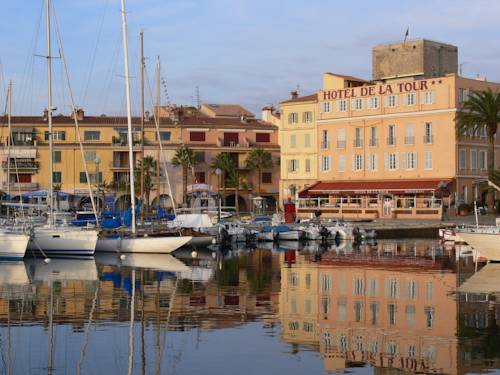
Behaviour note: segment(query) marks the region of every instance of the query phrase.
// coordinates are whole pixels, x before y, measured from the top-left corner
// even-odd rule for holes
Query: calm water
[[[0,263],[0,373],[4,374],[239,374],[318,374],[342,371],[365,373],[396,371],[457,374],[482,372],[500,367],[500,335],[497,320],[500,310],[494,295],[479,294],[483,279],[492,269],[473,262],[469,256],[456,257],[455,250],[443,248],[434,240],[408,240],[399,242],[383,241],[369,245],[341,244],[330,249],[286,243],[277,248],[238,249],[221,252],[199,250],[194,258],[190,251],[183,251],[175,256],[147,255],[128,256],[123,261],[114,255],[98,256],[93,260],[53,260],[48,264],[32,259],[16,263]],[[456,288],[461,285],[471,293],[455,294]]]

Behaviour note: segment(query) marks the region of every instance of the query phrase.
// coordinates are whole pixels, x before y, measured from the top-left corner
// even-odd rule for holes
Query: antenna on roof
[[[195,88],[195,92],[196,104],[198,111],[201,107],[201,102],[199,86],[198,85]]]
[[[300,84],[298,84],[296,85],[296,89],[297,95],[299,93],[300,89]]]

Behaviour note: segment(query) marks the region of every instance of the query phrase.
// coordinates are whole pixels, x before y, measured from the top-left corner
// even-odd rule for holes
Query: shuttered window
[[[206,134],[205,132],[193,131],[194,132],[190,132],[190,141],[200,141],[202,142],[206,140]]]

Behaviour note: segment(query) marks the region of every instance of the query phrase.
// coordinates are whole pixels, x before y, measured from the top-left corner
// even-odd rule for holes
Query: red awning
[[[381,180],[375,181],[371,180],[355,181],[320,181],[299,193],[301,197],[313,196],[326,194],[351,195],[358,194],[362,195],[386,193],[393,194],[408,194],[431,193],[440,191],[440,186],[444,186],[448,187],[452,180],[421,180]]]

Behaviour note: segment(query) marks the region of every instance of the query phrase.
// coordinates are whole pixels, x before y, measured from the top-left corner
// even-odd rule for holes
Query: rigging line
[[[91,327],[93,321],[93,317],[96,305],[99,289],[100,285],[98,281],[97,284],[94,296],[92,303],[91,309],[89,313],[89,318],[86,330],[86,332],[84,340],[84,344],[81,351],[79,360],[77,366],[77,375],[81,375],[81,369],[86,352],[90,335]]]
[[[5,80],[4,71],[4,65],[3,65],[1,57],[0,58],[0,83],[1,87],[0,88],[0,92],[2,93],[6,92]],[[6,98],[0,98],[0,100],[4,99],[6,103],[7,99],[7,96],[4,97]]]
[[[163,148],[161,140],[160,129],[160,119],[153,107],[152,111],[155,124],[157,137],[160,150],[160,158],[159,162],[161,167],[163,159],[163,164],[164,170],[166,177],[168,190],[169,194],[172,204],[174,215],[177,216],[176,208],[176,204],[173,196],[167,166],[167,162],[166,157],[164,154]],[[150,101],[153,103],[153,98],[151,86],[147,70],[147,67],[144,68],[145,74],[147,87]]]
[[[111,56],[111,63],[106,72],[103,81],[99,94],[97,95],[98,101],[101,104],[100,113],[106,113],[107,102],[110,95],[109,94],[110,89],[113,82],[114,73],[117,69],[119,48],[120,44],[118,35],[117,38],[113,44],[115,47]]]
[[[80,97],[82,98],[81,105],[85,107],[88,90],[91,78],[94,71],[95,62],[99,45],[101,39],[104,22],[109,4],[109,0],[107,0],[104,7],[104,11],[102,15],[98,29],[97,37],[96,37],[93,51],[90,57],[90,65],[83,89]]]
[[[91,200],[92,209],[96,220],[96,227],[99,228],[98,214],[96,208],[95,199],[93,193],[86,160],[83,146],[81,136],[78,117],[69,75],[67,63],[64,52],[62,40],[59,27],[58,20],[55,9],[52,2],[52,8],[55,28],[57,39],[59,45],[60,53],[63,65],[68,93],[71,103],[71,107],[73,115],[74,123],[76,131],[76,137],[79,144],[79,147],[84,166],[84,170],[87,182],[87,187],[89,191],[89,195]],[[100,183],[98,175],[97,178],[98,184]]]

